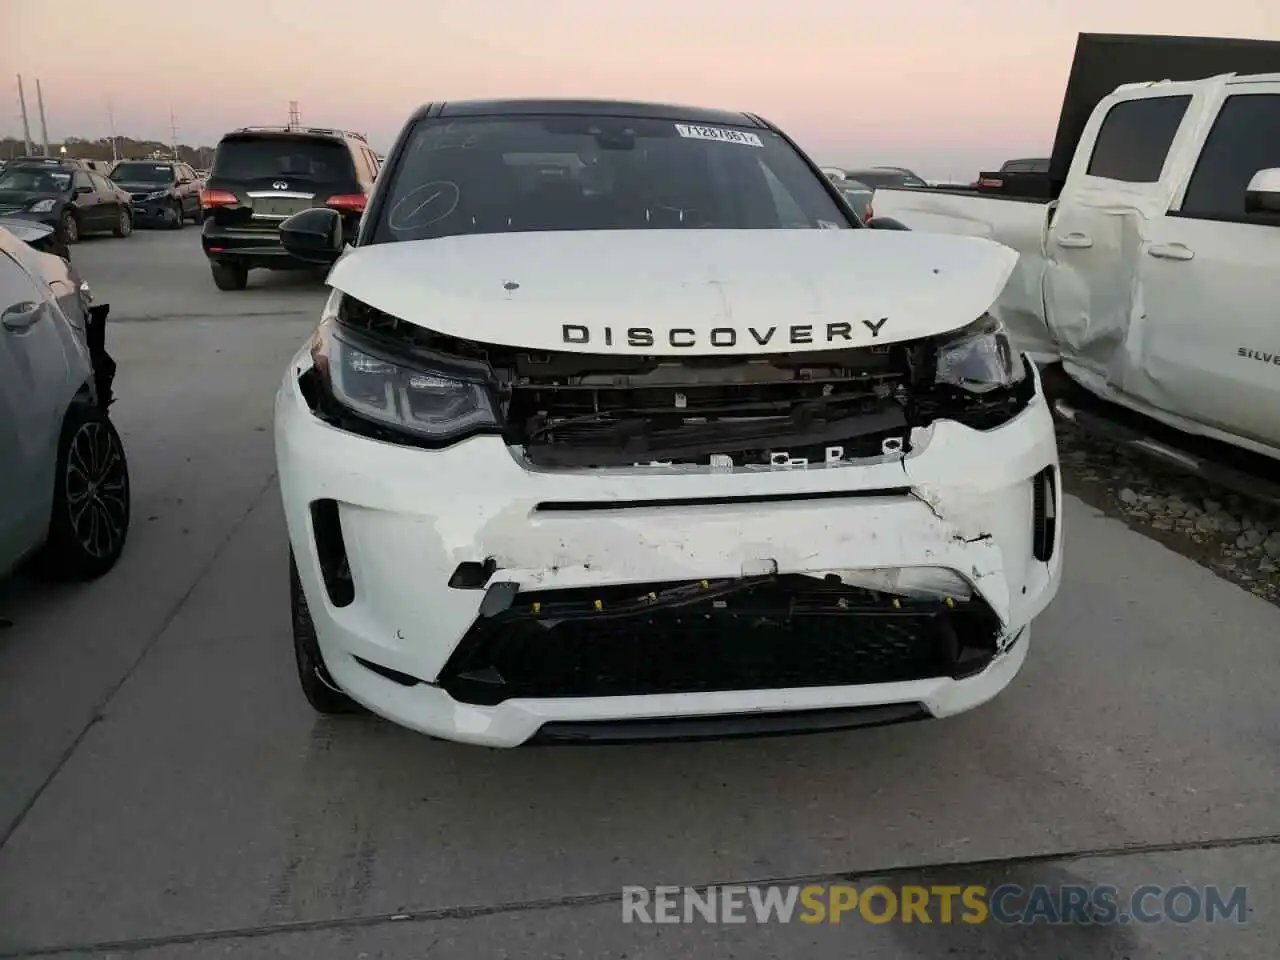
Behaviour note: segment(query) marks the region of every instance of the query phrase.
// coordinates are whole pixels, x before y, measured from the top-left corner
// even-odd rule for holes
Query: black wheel
[[[197,225],[201,225],[204,220],[204,210],[202,204],[197,204],[195,211],[192,216],[192,222]]]
[[[248,272],[247,268],[241,265],[215,262],[211,262],[211,270],[214,282],[218,289],[226,291],[236,291],[243,290],[247,287]]]
[[[80,241],[80,231],[79,222],[74,212],[68,210],[63,214],[62,221],[62,231],[64,242],[68,245],[72,245]]]
[[[180,200],[174,202],[172,209],[172,218],[169,224],[170,228],[175,230],[179,230],[183,228],[185,219],[181,202]]]
[[[318,713],[329,715],[347,714],[364,712],[362,707],[340,690],[332,679],[324,663],[307,601],[301,586],[294,555],[290,550],[290,592],[294,649],[299,681],[307,700]]]
[[[74,403],[64,418],[59,445],[52,512],[47,541],[36,558],[35,571],[47,577],[62,580],[86,580],[102,576],[114,566],[125,547],[130,521],[130,486],[126,456],[121,438],[105,412],[97,406]]]
[[[119,238],[127,237],[133,232],[133,226],[131,213],[122,206],[118,214],[117,224],[113,230],[113,235]]]

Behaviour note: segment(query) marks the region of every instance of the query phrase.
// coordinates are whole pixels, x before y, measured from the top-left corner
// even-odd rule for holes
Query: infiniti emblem
[[[277,190],[288,190],[288,183],[281,181],[275,181],[272,185],[273,188]]]

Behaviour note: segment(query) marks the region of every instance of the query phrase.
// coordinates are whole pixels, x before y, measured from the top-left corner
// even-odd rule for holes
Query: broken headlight
[[[956,387],[972,393],[982,394],[995,390],[1012,388],[1023,381],[1027,374],[1022,356],[1013,350],[1007,330],[1001,322],[988,314],[966,327],[942,339],[938,344],[935,384]]]
[[[312,358],[332,400],[348,412],[374,424],[428,441],[451,441],[487,428],[497,428],[498,420],[487,384],[448,374],[409,357],[398,356],[394,350],[354,334],[327,316],[317,331],[312,344]]]

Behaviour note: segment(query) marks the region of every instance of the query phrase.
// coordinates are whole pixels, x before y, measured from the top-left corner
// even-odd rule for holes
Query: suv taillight
[[[201,203],[203,208],[207,209],[225,206],[237,206],[240,202],[234,193],[222,190],[201,190]]]
[[[348,195],[333,195],[326,202],[326,206],[346,212],[361,212],[365,210],[368,197],[364,194],[352,194]]]

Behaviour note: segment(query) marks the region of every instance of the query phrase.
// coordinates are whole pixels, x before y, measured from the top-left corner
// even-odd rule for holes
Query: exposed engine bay
[[[505,441],[522,449],[529,463],[542,468],[593,468],[679,464],[719,468],[804,466],[910,453],[911,430],[946,417],[983,430],[1008,420],[1023,408],[1035,390],[1028,376],[1007,388],[978,391],[939,381],[939,356],[949,337],[934,337],[891,345],[740,357],[657,357],[541,351],[482,343],[436,333],[345,297],[337,321],[346,330],[416,367],[449,376],[452,371],[487,382]]]

